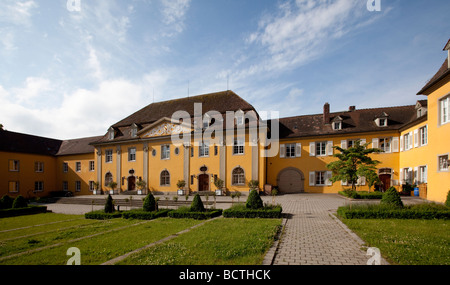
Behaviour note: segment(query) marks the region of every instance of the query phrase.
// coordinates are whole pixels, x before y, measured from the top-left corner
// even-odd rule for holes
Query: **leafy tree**
[[[346,149],[336,146],[332,148],[338,149],[340,153],[334,154],[334,157],[338,158],[338,160],[327,164],[327,168],[331,170],[333,174],[331,181],[334,182],[341,180],[346,181],[352,186],[352,190],[356,191],[357,178],[361,176],[372,178],[376,175],[376,167],[380,162],[371,158],[368,154],[381,152],[381,150],[374,148],[366,148],[370,143],[362,144],[360,140],[357,140],[353,146]]]

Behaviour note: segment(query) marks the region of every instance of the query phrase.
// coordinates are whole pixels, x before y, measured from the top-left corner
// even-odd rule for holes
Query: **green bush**
[[[8,195],[5,195],[1,198],[0,203],[0,209],[7,209],[12,208],[12,205],[14,200]]]
[[[263,208],[263,202],[257,190],[251,190],[248,198],[246,202],[246,208],[251,209],[259,209]]]
[[[280,218],[282,214],[282,208],[280,205],[272,206],[266,206],[262,208],[256,209],[250,209],[245,206],[241,204],[237,204],[223,211],[223,216],[226,218]]]
[[[157,211],[147,211],[143,209],[136,209],[134,210],[126,211],[122,212],[122,217],[126,219],[134,219],[149,220],[161,217],[165,217],[167,216],[169,212],[174,211],[170,209],[164,209]]]
[[[193,201],[191,205],[190,211],[193,212],[204,212],[205,210],[204,206],[199,194],[196,194],[194,197]]]
[[[112,198],[110,194],[109,193],[105,204],[104,213],[113,213],[114,211],[113,199]]]
[[[169,217],[174,218],[189,218],[193,219],[202,220],[211,218],[219,216],[222,214],[222,209],[214,209],[201,212],[193,211],[192,212],[191,208],[185,207],[180,207],[180,208],[174,211],[170,211],[168,214]]]
[[[14,200],[12,206],[12,208],[24,208],[28,206],[28,204],[26,200],[22,195],[18,195]]]
[[[397,219],[450,219],[450,209],[449,209],[443,205],[432,203],[424,203],[421,204],[405,206],[402,208],[395,206],[385,204],[375,205],[353,205],[352,207],[348,206],[338,207],[337,214],[341,217],[347,219],[388,219],[392,218]]]
[[[149,212],[156,211],[156,201],[152,193],[149,193],[144,200],[143,206],[143,210]]]
[[[380,203],[381,204],[386,205],[390,205],[396,207],[403,207],[403,203],[401,200],[401,198],[398,192],[394,187],[390,187],[383,195],[381,200]]]
[[[94,211],[86,213],[85,214],[85,218],[88,219],[106,220],[115,218],[119,218],[122,216],[122,212],[119,211],[115,212],[108,212],[108,213],[103,210],[96,210],[98,211]]]
[[[0,218],[17,216],[35,214],[42,213],[46,213],[47,211],[47,206],[37,206],[33,205],[28,207],[20,208],[12,208],[4,209],[0,210]]]
[[[383,195],[383,193],[378,191],[371,192],[361,191],[353,191],[350,189],[346,189],[346,190],[337,192],[341,195],[354,199],[381,199]]]
[[[450,191],[448,191],[448,192],[445,204],[447,207],[450,207]]]

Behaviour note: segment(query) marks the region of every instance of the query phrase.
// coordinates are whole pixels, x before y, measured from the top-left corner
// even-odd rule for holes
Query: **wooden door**
[[[132,176],[128,177],[128,190],[130,191],[135,190],[136,186],[136,178],[135,176]]]
[[[385,191],[390,187],[391,183],[391,174],[380,174],[379,177],[382,183],[381,190],[384,191]]]
[[[200,191],[209,191],[209,175],[207,174],[202,174],[198,176],[199,190]]]

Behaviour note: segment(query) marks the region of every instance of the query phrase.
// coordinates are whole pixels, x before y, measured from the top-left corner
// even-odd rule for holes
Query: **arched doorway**
[[[380,169],[379,170],[379,178],[381,182],[381,184],[379,190],[384,191],[385,191],[391,186],[392,170],[391,168],[382,168]]]
[[[298,169],[293,167],[288,167],[279,172],[277,179],[277,184],[281,193],[299,193],[304,192],[304,176],[302,172]]]
[[[128,190],[131,191],[135,190],[136,188],[136,177],[134,176],[129,176],[128,179]]]

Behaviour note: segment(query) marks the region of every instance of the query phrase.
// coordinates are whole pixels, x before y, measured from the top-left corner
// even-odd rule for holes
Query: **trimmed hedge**
[[[380,204],[389,205],[396,207],[400,207],[400,208],[404,206],[399,193],[394,187],[390,187],[383,195],[382,200],[381,198]]]
[[[282,214],[282,208],[280,205],[274,206],[266,206],[262,208],[258,209],[250,209],[242,205],[235,205],[230,208],[223,211],[223,216],[226,218],[281,218]]]
[[[30,206],[22,208],[14,208],[4,209],[0,210],[0,218],[7,217],[36,214],[42,213],[46,213],[47,211],[47,206],[43,206],[31,205]]]
[[[155,219],[161,217],[165,217],[167,216],[169,212],[174,211],[170,209],[163,209],[156,211],[146,211],[142,209],[134,209],[136,210],[131,210],[122,212],[122,217],[125,219],[137,219],[148,220]]]
[[[103,210],[96,210],[98,211],[94,211],[86,213],[85,214],[85,218],[88,219],[93,219],[104,220],[116,218],[120,218],[122,216],[122,212],[116,211],[112,213],[105,213],[105,211]]]
[[[353,205],[352,207],[348,206],[338,207],[337,214],[341,217],[347,219],[450,219],[450,209],[442,205],[431,203],[423,203],[425,204],[409,205],[402,208],[389,205]]]
[[[378,191],[373,192],[357,191],[348,190],[344,191],[339,191],[338,193],[343,196],[354,199],[382,199],[383,193]]]
[[[180,207],[179,209],[172,211],[168,213],[168,216],[172,218],[188,218],[200,220],[208,219],[219,216],[221,215],[223,210],[221,209],[215,209],[207,210],[203,212],[191,211],[191,209],[187,207]]]

